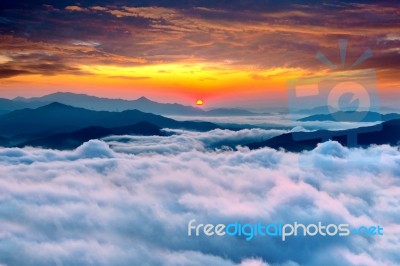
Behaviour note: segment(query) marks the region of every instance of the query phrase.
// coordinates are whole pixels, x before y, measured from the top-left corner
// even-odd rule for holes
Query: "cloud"
[[[14,40],[0,40],[3,45],[0,49],[2,54],[12,54],[16,45],[25,52],[33,53],[32,48],[41,46],[41,50],[62,55],[64,63],[71,67],[81,62],[87,65],[109,64],[121,66],[143,64],[194,62],[209,62],[214,63],[233,62],[230,67],[250,67],[254,69],[300,68],[312,72],[319,71],[322,66],[316,62],[314,57],[317,50],[322,50],[334,63],[339,62],[337,42],[338,38],[349,38],[348,58],[353,61],[367,48],[374,50],[374,57],[361,68],[373,67],[390,73],[384,76],[393,81],[398,66],[397,35],[399,24],[396,7],[388,4],[378,6],[373,4],[340,3],[333,5],[314,3],[295,5],[288,1],[276,3],[254,1],[238,2],[231,9],[231,4],[210,2],[185,4],[174,2],[167,4],[163,2],[133,6],[129,2],[121,1],[117,3],[100,2],[95,6],[85,3],[67,7],[61,2],[53,6],[36,6],[30,10],[22,7],[9,7],[0,28],[4,34],[12,36]],[[254,79],[269,79],[259,74],[253,74]],[[81,45],[73,44],[78,41]]]
[[[130,141],[125,143],[126,153],[111,149],[104,141],[92,140],[73,151],[60,151],[31,148],[4,148],[0,150],[0,212],[2,219],[0,234],[0,263],[8,265],[70,265],[136,265],[146,263],[150,265],[287,265],[395,265],[399,260],[399,232],[400,152],[398,147],[378,146],[365,149],[349,149],[331,141],[321,144],[314,150],[301,154],[287,153],[266,148],[252,151],[246,149],[214,151],[205,147],[224,137],[242,139],[257,136],[260,132],[238,132],[215,131],[207,135],[175,135],[168,139],[175,152],[166,152],[169,143],[160,143],[160,151],[154,149],[157,139],[151,139],[147,145],[144,138],[140,142]],[[187,237],[187,222],[194,218],[198,223],[267,222],[347,223],[353,226],[378,224],[384,227],[384,237],[364,237],[360,236],[325,238],[291,238],[284,242],[274,238],[256,237],[250,242],[241,237]],[[298,161],[302,155],[314,163],[313,170],[305,169]],[[154,146],[150,154],[146,145]],[[351,158],[364,158],[360,162]]]
[[[72,42],[74,45],[83,46],[87,46],[94,47],[99,45],[101,44],[97,42],[85,41],[76,41]]]
[[[197,120],[211,122],[223,125],[227,125],[231,124],[236,125],[241,124],[254,125],[251,127],[257,126],[264,129],[277,129],[288,130],[292,129],[298,131],[313,131],[321,129],[332,130],[342,130],[346,129],[370,126],[377,124],[379,122],[357,122],[359,123],[351,122],[323,121],[296,121],[309,115],[305,114],[297,114],[296,111],[289,114],[287,112],[277,114],[273,113],[264,115],[252,116],[221,116],[213,117],[209,116],[201,117],[196,117]],[[174,119],[184,121],[193,119],[193,117],[187,116],[169,116]],[[240,132],[246,132],[245,130]]]
[[[147,153],[176,154],[181,152],[194,150],[201,151],[212,150],[217,149],[221,150],[233,148],[238,145],[242,145],[246,143],[259,142],[281,134],[287,132],[283,130],[267,130],[254,128],[235,131],[218,129],[205,132],[193,132],[181,130],[165,129],[165,131],[174,134],[168,137],[156,136],[112,136],[104,138],[105,141],[111,145],[114,150],[124,152],[136,154],[141,153]]]
[[[3,67],[4,66],[0,67],[0,79],[3,78],[7,78],[19,75],[33,74],[28,71],[24,70],[20,70],[11,68]]]
[[[88,10],[79,6],[68,6],[64,8],[66,9],[64,10],[73,11],[77,11],[81,12],[86,11]]]
[[[142,80],[149,79],[152,77],[140,76],[108,76],[111,78],[123,79],[132,80]]]

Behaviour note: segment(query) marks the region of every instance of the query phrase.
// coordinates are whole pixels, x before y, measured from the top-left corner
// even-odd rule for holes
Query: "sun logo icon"
[[[362,53],[360,57],[352,64],[346,67],[347,40],[341,39],[339,43],[341,63],[339,67],[331,62],[322,52],[316,52],[316,58],[331,69],[336,71],[319,76],[310,76],[292,79],[287,80],[287,90],[289,109],[293,117],[292,119],[296,125],[298,110],[302,110],[306,108],[312,108],[311,110],[318,110],[319,114],[326,114],[331,121],[347,123],[359,123],[371,121],[381,121],[379,98],[379,93],[377,88],[376,73],[374,69],[352,69],[372,56],[372,51],[368,49]],[[319,138],[325,141],[337,136],[341,132],[331,131],[320,131],[314,134],[314,138]],[[361,133],[364,129],[360,128],[353,134],[347,134],[347,146],[352,147],[358,145],[358,140],[357,135]],[[292,136],[295,141],[307,139],[305,134],[294,132]],[[374,130],[379,131],[381,128],[378,124]]]
[[[340,55],[341,59],[342,67],[343,69],[345,66],[345,62],[347,47],[347,40],[345,39],[340,39],[339,42]],[[316,55],[316,58],[329,67],[334,70],[338,68],[338,67],[329,60],[322,52],[318,51]],[[368,49],[348,68],[351,69],[371,57],[372,57],[372,53],[371,49]]]
[[[345,78],[342,80],[338,80],[330,90],[327,101],[329,107],[333,118],[338,121],[349,121],[356,122],[361,121],[367,113],[362,113],[359,111],[365,111],[370,109],[371,101],[369,93],[366,87],[356,80],[349,81]],[[347,48],[347,40],[343,39],[339,39],[339,44],[341,63],[341,68],[345,70],[345,64]],[[338,66],[332,63],[322,52],[318,51],[315,57],[330,68],[334,70],[338,69]],[[367,49],[349,68],[350,69],[360,64],[372,56],[372,52],[371,49]],[[335,112],[338,110],[343,112]],[[349,74],[347,72],[345,76]]]

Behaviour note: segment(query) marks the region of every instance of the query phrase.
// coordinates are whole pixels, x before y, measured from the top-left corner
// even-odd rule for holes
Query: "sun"
[[[199,99],[196,101],[196,104],[200,106],[203,105],[203,100]]]

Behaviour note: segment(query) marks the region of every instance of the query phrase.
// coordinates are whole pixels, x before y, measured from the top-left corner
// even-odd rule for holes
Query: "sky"
[[[134,99],[143,96],[162,102],[176,102],[194,105],[197,99],[203,99],[205,107],[216,106],[245,106],[249,107],[282,106],[287,105],[286,80],[328,75],[341,69],[341,61],[338,44],[339,39],[348,39],[345,71],[369,48],[374,55],[351,70],[373,69],[376,73],[377,84],[382,101],[387,105],[395,105],[399,98],[397,91],[400,87],[398,72],[400,64],[400,12],[399,3],[395,1],[331,1],[216,1],[78,1],[7,1],[0,2],[0,97],[6,98],[39,96],[59,91],[68,91],[112,98]],[[315,58],[318,50],[340,69],[333,70]]]

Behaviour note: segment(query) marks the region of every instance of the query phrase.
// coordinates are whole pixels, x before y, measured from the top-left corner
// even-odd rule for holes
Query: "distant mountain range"
[[[0,116],[0,146],[14,147],[37,146],[58,149],[72,149],[91,139],[96,139],[111,135],[166,135],[162,128],[180,129],[198,131],[207,131],[219,128],[224,129],[239,130],[245,128],[255,128],[259,126],[245,125],[232,125],[228,124],[220,125],[208,122],[194,121],[179,121],[159,115],[136,110],[126,110],[118,112],[89,110],[84,108],[75,107],[56,102],[41,106],[44,102],[37,100],[18,98],[14,100],[0,100],[4,108],[22,108],[24,104],[33,107],[10,111]],[[321,136],[328,135],[346,146],[346,135],[358,135],[358,143],[363,146],[374,144],[389,144],[396,145],[400,139],[400,115],[392,113],[383,115],[373,112],[358,112],[357,115],[364,116],[363,122],[386,121],[384,123],[370,127],[363,127],[355,129],[336,131],[319,130],[312,132],[295,132],[297,141],[293,139],[293,133],[287,133],[261,142],[242,144],[253,149],[262,147],[283,148],[289,151],[299,151],[312,149],[322,141]],[[346,116],[349,112],[337,112],[332,114],[322,114],[309,116],[299,120],[301,121],[336,121],[336,116]],[[207,112],[211,115],[251,115],[249,111],[234,109],[215,109]],[[139,98],[137,102],[152,102],[145,98]],[[51,99],[49,94],[47,100]],[[86,95],[82,97],[93,97]]]
[[[20,109],[29,108],[33,108],[42,107],[40,106],[46,105],[46,103],[35,101],[30,102],[30,101],[25,102],[16,100],[15,99],[13,100],[8,99],[0,98],[0,114]]]
[[[354,108],[349,107],[344,109],[341,108],[340,110],[336,108],[331,106],[323,105],[324,106],[320,106],[306,109],[293,108],[289,108],[287,112],[289,112],[293,114],[306,115],[319,115],[326,114],[326,115],[337,112],[341,111],[346,112],[354,111]],[[386,106],[383,106],[379,107],[379,112],[384,113],[395,113],[400,112],[400,109]],[[375,110],[364,110],[362,109],[358,112],[366,112],[368,111],[373,112],[377,112],[377,108],[376,106]]]
[[[35,109],[27,109],[17,110],[0,116],[0,135],[5,136],[10,136],[20,134],[30,134],[39,133],[44,131],[61,132],[77,130],[89,126],[115,127],[131,125],[140,122],[145,121],[163,128],[177,128],[190,130],[203,131],[219,128],[216,124],[205,122],[178,121],[158,115],[143,112],[136,110],[129,110],[121,112],[97,111],[89,110],[82,108],[78,108],[55,102]]]
[[[5,146],[24,146],[28,145],[55,148],[69,148],[78,146],[85,141],[92,138],[100,138],[112,134],[164,135],[159,129],[163,128],[181,129],[199,131],[207,131],[221,127],[215,124],[209,122],[179,121],[161,116],[136,110],[129,110],[121,112],[97,111],[74,107],[55,102],[35,109],[25,109],[13,111],[0,116],[0,145]]]
[[[400,119],[400,114],[393,113],[385,114],[381,114],[376,112],[372,112],[360,111],[362,112],[350,111],[345,112],[339,111],[331,114],[320,114],[308,116],[300,119],[297,121],[328,121],[351,122],[361,122],[359,121],[366,122],[387,121],[396,119]]]
[[[320,130],[313,132],[300,132],[283,134],[261,142],[250,143],[245,145],[251,149],[257,149],[263,147],[270,147],[276,149],[282,148],[288,151],[296,152],[300,152],[304,150],[311,150],[315,148],[317,144],[322,142],[321,135],[327,136],[331,135],[331,140],[335,140],[341,143],[342,145],[347,146],[347,136],[353,136],[357,135],[357,145],[364,147],[374,144],[379,145],[383,144],[398,145],[400,138],[400,119],[385,121],[381,124],[368,127],[362,127],[354,129],[335,131]],[[294,138],[293,134],[297,134],[295,138]],[[293,140],[295,139],[302,139],[300,140]]]
[[[302,109],[294,110],[296,109],[291,109],[291,112],[301,114],[306,114],[310,115],[315,114],[328,114],[332,112],[333,111],[338,111],[337,109],[331,106],[323,105],[325,106],[320,106],[307,109]]]
[[[173,103],[159,103],[151,100],[145,97],[142,97],[135,100],[113,99],[96,97],[83,94],[78,94],[66,92],[59,92],[39,97],[27,98],[17,97],[12,100],[4,99],[0,99],[0,113],[7,111],[11,111],[26,108],[36,108],[55,102],[61,103],[67,105],[98,111],[110,111],[117,112],[134,109],[146,112],[163,115],[205,116],[241,116],[260,115],[260,114],[237,108],[218,108],[207,111],[200,108]]]

